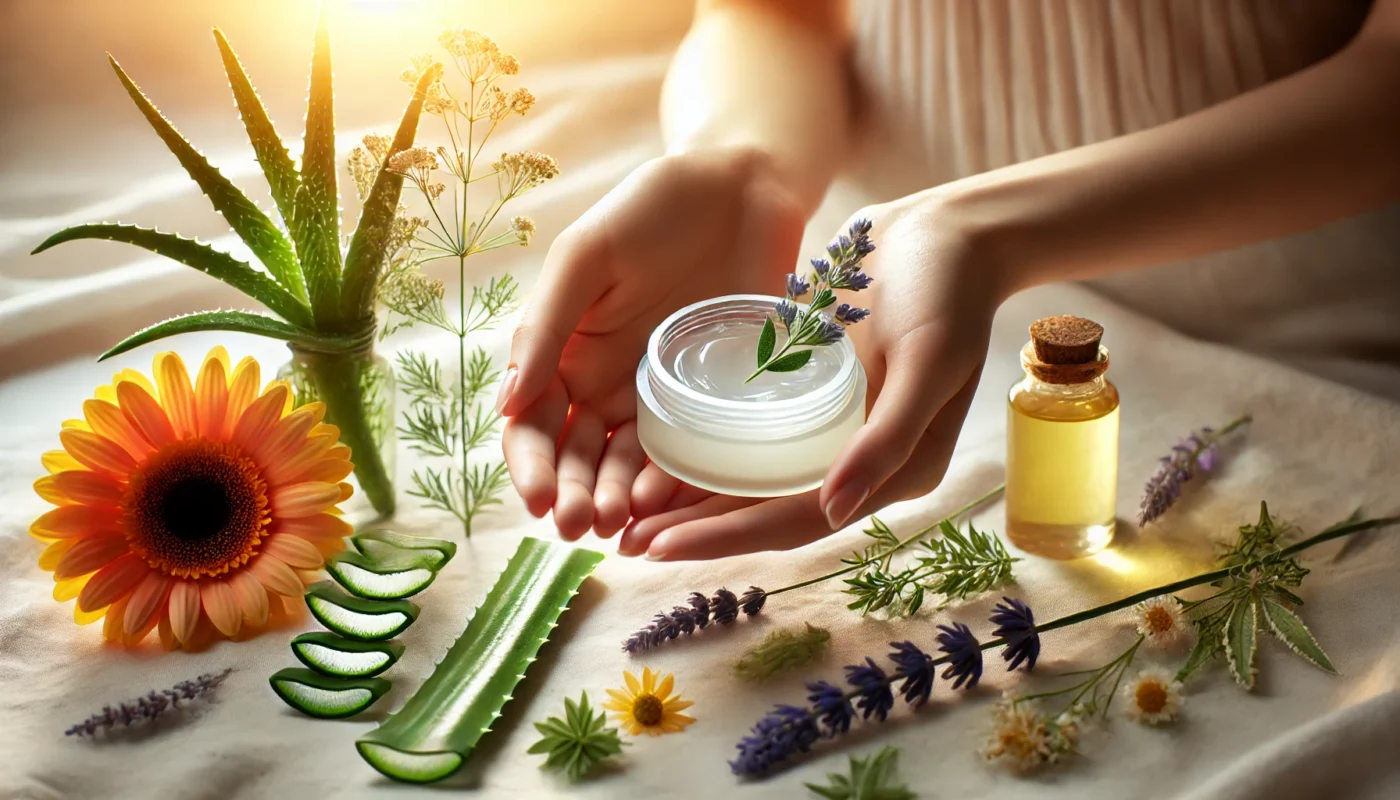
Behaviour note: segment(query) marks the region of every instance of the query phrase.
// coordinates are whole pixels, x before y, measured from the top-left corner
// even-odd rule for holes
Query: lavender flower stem
[[[919,530],[883,552],[869,559],[820,576],[766,592],[767,597],[818,583],[867,567],[869,564],[881,561],[939,529],[944,522],[952,523],[965,514],[1000,495],[1005,489],[1004,482],[989,492],[957,509],[945,519]]]

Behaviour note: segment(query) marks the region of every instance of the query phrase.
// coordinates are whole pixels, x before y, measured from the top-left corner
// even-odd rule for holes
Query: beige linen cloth
[[[33,114],[5,117],[0,234],[0,658],[0,798],[411,797],[431,791],[387,782],[357,757],[351,742],[411,694],[464,625],[522,536],[553,537],[551,523],[530,518],[514,497],[488,516],[420,602],[424,613],[408,633],[391,694],[363,718],[341,722],[313,721],[287,709],[266,686],[269,673],[294,663],[286,641],[313,621],[194,654],[105,648],[97,629],[72,624],[71,603],[55,604],[26,527],[46,506],[29,488],[64,419],[78,415],[87,392],[121,366],[148,369],[155,346],[97,365],[92,358],[123,334],[175,312],[240,303],[236,294],[185,268],[112,245],[73,245],[36,259],[25,253],[48,232],[72,222],[114,217],[198,234],[234,248],[217,218],[121,96],[95,53],[126,40],[127,66],[204,151],[267,207],[266,196],[227,100],[203,26],[219,21],[238,45],[289,139],[301,117],[303,40],[285,57],[260,39],[268,15],[284,14],[299,33],[308,30],[308,12],[259,4],[183,10],[166,24],[202,44],[143,58],[138,44],[153,18],[114,19],[91,6],[87,24],[52,20],[38,1],[7,8],[3,67],[15,76],[22,55],[46,64],[31,42],[46,30],[71,32],[64,45],[83,61],[59,74],[69,95],[63,103],[15,88]],[[900,706],[887,723],[863,725],[764,781],[737,781],[725,766],[736,740],[775,702],[800,703],[806,679],[840,680],[842,664],[885,653],[889,640],[909,639],[931,650],[936,624],[956,619],[989,637],[991,596],[909,620],[861,619],[846,610],[838,584],[821,585],[775,597],[762,615],[630,658],[618,649],[626,634],[694,589],[777,587],[830,569],[863,541],[857,526],[793,554],[762,554],[709,563],[663,565],[609,556],[575,602],[501,719],[450,786],[486,797],[802,797],[802,786],[887,743],[902,748],[900,774],[922,797],[1227,798],[1400,797],[1400,627],[1395,620],[1400,530],[1310,551],[1303,614],[1342,673],[1328,677],[1265,639],[1257,692],[1244,694],[1216,669],[1189,685],[1181,721],[1154,731],[1113,715],[1084,736],[1082,756],[1036,778],[1016,778],[977,755],[998,693],[1049,688],[1054,673],[1100,665],[1133,639],[1124,613],[1046,636],[1037,676],[1007,675],[991,652],[983,685],[966,694],[937,686],[932,704],[915,714]],[[1075,563],[1022,560],[1009,594],[1026,599],[1046,620],[1209,568],[1212,546],[1257,515],[1259,500],[1311,532],[1363,506],[1374,515],[1400,512],[1400,406],[1233,348],[1196,341],[1081,287],[1058,286],[1015,296],[998,314],[983,380],[945,483],[934,493],[881,514],[900,533],[929,523],[1000,482],[1004,455],[1004,391],[1019,376],[1016,355],[1031,319],[1071,311],[1104,323],[1124,406],[1118,541],[1104,556]],[[627,8],[569,22],[566,42],[620,25],[633,32],[631,52],[605,40],[592,51],[536,45],[517,20],[467,18],[520,51],[539,110],[492,146],[539,149],[559,157],[563,176],[521,203],[542,231],[534,247],[482,259],[475,276],[509,271],[529,287],[550,238],[640,161],[659,152],[654,105],[670,48],[684,25],[684,10]],[[642,665],[673,672],[698,722],[680,735],[633,741],[617,768],[571,788],[539,769],[530,722],[561,711],[563,698],[587,690],[595,699]],[[1196,426],[1220,423],[1246,410],[1256,418],[1243,443],[1227,446],[1220,473],[1194,486],[1161,524],[1139,532],[1132,523],[1142,483],[1174,440]],[[391,125],[403,94],[391,81],[374,79],[362,60],[391,76],[411,47],[390,54],[369,47],[371,28],[392,29],[387,17],[355,29],[347,11],[337,41],[342,153],[363,131]],[[236,669],[212,701],[165,723],[96,744],[62,737],[63,729],[101,707],[224,666]],[[820,663],[758,687],[729,675],[732,659],[772,630],[806,621],[831,629],[834,645]],[[219,341],[274,368],[286,357],[278,344],[242,336],[207,335],[168,343],[191,360]],[[810,227],[808,250],[815,250],[850,210],[879,197],[843,183]],[[404,497],[396,528],[448,538],[459,535],[450,521]],[[420,331],[390,341],[448,356],[446,337]],[[499,357],[506,353],[509,325],[480,340]],[[279,84],[261,77],[279,57],[296,78]],[[974,516],[979,527],[1001,529],[999,503]],[[1182,655],[1147,655],[1141,663],[1179,664]],[[401,480],[417,462],[401,449]]]

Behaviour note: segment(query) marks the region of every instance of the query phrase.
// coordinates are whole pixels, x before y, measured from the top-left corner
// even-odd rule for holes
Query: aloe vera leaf
[[[579,586],[603,558],[603,554],[533,538],[524,538],[502,574],[465,629],[431,675],[402,708],[374,730],[356,740],[361,757],[386,776],[406,782],[428,783],[447,777],[459,768],[500,712]]]
[[[237,55],[221,30],[216,27],[213,31],[236,104],[257,159],[269,184],[271,195],[284,222],[289,223],[292,216],[294,198],[300,179],[293,162]],[[274,273],[280,282],[304,303],[309,302],[299,263],[296,268]]]
[[[455,556],[457,546],[455,542],[434,538],[414,536],[388,530],[373,530],[355,534],[351,540],[360,551],[371,558],[382,559],[396,557],[402,549],[420,553],[432,559],[431,568],[437,571]]]
[[[403,551],[386,559],[374,559],[356,552],[347,551],[338,554],[327,562],[326,568],[339,584],[352,594],[366,599],[385,600],[401,599],[415,595],[431,585],[437,573],[431,565],[435,559],[426,552],[419,554]]]
[[[307,669],[297,668],[285,668],[272,675],[268,680],[274,691],[290,706],[310,716],[326,719],[342,718],[352,716],[370,707],[391,688],[391,682],[378,678],[354,678],[327,676]]]
[[[280,340],[315,344],[325,348],[350,346],[350,337],[314,334],[266,315],[244,311],[222,310],[201,312],[178,316],[148,327],[126,338],[100,356],[100,361],[152,342],[183,333],[206,331],[224,331],[249,333]]]
[[[404,650],[404,645],[397,641],[369,642],[351,639],[327,632],[310,632],[299,635],[292,640],[291,647],[297,658],[308,667],[320,673],[335,677],[373,677],[385,671],[400,658]]]
[[[319,327],[339,325],[340,265],[339,216],[335,158],[332,68],[324,6],[318,16],[313,53],[301,168],[301,182],[293,199],[293,213],[289,225],[307,284],[313,315]]]
[[[275,276],[298,269],[296,257],[288,240],[264,213],[200,154],[157,109],[123,70],[115,59],[109,56],[109,62],[131,98],[166,145],[220,213],[253,253]]]
[[[313,615],[327,629],[346,637],[368,641],[391,639],[409,627],[417,619],[420,608],[407,600],[369,600],[348,594],[331,581],[321,581],[307,588],[305,600]]]
[[[244,262],[201,242],[174,234],[123,223],[104,223],[73,226],[55,233],[33,250],[34,255],[62,243],[83,239],[104,240],[130,244],[186,265],[215,278],[259,301],[294,325],[308,325],[311,321],[309,310],[289,292],[263,273]]]
[[[390,229],[398,209],[404,176],[387,168],[389,158],[413,145],[425,97],[429,87],[441,74],[441,66],[435,63],[421,75],[368,196],[364,201],[358,223],[347,250],[340,298],[342,318],[353,321],[373,317],[376,290],[385,258]]]

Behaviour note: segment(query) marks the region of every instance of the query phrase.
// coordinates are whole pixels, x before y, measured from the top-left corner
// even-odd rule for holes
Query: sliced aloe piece
[[[387,530],[373,530],[356,534],[352,540],[360,551],[371,558],[384,559],[402,555],[402,551],[412,551],[432,560],[428,567],[436,571],[452,559],[456,552],[457,547],[455,542],[433,538],[414,536]]]
[[[337,677],[373,677],[383,672],[395,663],[403,653],[404,645],[397,641],[378,642],[360,641],[325,632],[312,632],[299,635],[293,639],[291,645],[294,653],[301,662],[312,669],[325,675]]]
[[[487,733],[540,648],[582,582],[603,558],[603,554],[525,537],[491,591],[433,673],[403,707],[379,727],[356,740],[361,756],[378,771],[398,781],[425,783],[441,780],[459,769],[483,734]]]
[[[352,678],[328,676],[303,668],[285,668],[271,676],[269,680],[274,691],[290,706],[310,716],[327,719],[342,718],[354,715],[370,707],[392,687],[389,681],[377,678]]]
[[[358,597],[379,600],[394,600],[413,596],[429,586],[437,575],[430,565],[434,560],[429,551],[423,553],[401,550],[397,553],[379,559],[348,551],[336,554],[325,567],[341,586]]]
[[[415,621],[420,609],[417,605],[405,600],[369,600],[348,594],[330,581],[322,581],[308,587],[305,596],[306,603],[317,620],[326,628],[345,637],[367,641],[386,640],[398,635]]]

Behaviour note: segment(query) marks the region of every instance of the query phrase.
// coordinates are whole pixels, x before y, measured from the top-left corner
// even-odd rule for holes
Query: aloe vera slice
[[[397,661],[403,653],[404,645],[398,641],[372,642],[349,639],[332,633],[312,632],[296,636],[291,643],[292,649],[297,658],[308,667],[325,675],[337,677],[373,677],[385,671]]]
[[[361,755],[371,766],[392,779],[425,784],[448,777],[460,767],[501,710],[577,590],[604,556],[600,553],[524,537],[500,578],[430,677],[395,715],[355,742]]]
[[[387,530],[373,530],[356,534],[351,539],[361,552],[374,559],[382,560],[399,556],[405,551],[411,551],[429,559],[428,567],[434,571],[438,570],[454,557],[457,547],[455,542],[433,538],[414,536]]]
[[[269,680],[274,691],[290,706],[310,716],[326,719],[344,718],[359,713],[372,705],[391,688],[390,682],[379,678],[352,678],[328,676],[303,668],[285,668],[271,676]]]
[[[331,581],[321,581],[307,588],[305,600],[312,613],[322,625],[332,631],[348,638],[370,641],[390,639],[409,627],[417,619],[420,608],[407,600],[369,600],[348,594]]]
[[[436,577],[436,572],[429,565],[433,560],[431,556],[404,551],[380,559],[372,558],[354,552],[346,551],[336,555],[327,562],[326,568],[341,586],[358,597],[379,600],[394,600],[413,596],[429,586]]]

